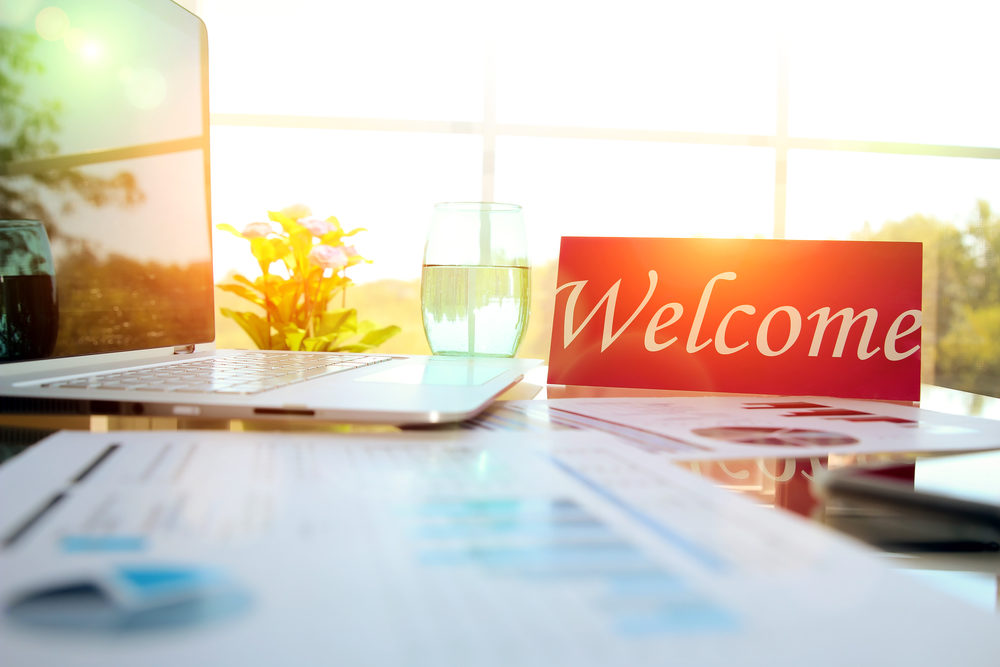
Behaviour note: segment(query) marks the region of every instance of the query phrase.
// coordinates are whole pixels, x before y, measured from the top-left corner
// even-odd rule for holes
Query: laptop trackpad
[[[432,358],[417,360],[391,368],[380,370],[357,379],[357,381],[400,384],[422,385],[471,386],[484,384],[510,368],[509,360],[471,359]]]

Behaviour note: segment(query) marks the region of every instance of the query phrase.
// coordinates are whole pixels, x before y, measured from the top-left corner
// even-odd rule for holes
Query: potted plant
[[[401,331],[396,325],[380,327],[369,321],[359,320],[356,309],[346,307],[346,288],[353,283],[346,275],[346,269],[367,260],[360,256],[353,245],[346,245],[344,240],[364,230],[360,228],[344,231],[336,217],[314,218],[307,207],[298,206],[275,212],[268,212],[268,222],[252,222],[239,231],[230,224],[221,224],[217,227],[247,241],[262,274],[253,280],[239,273],[232,274],[229,281],[218,284],[219,289],[235,294],[256,306],[256,310],[240,311],[222,307],[219,312],[237,322],[259,349],[344,352],[363,352],[371,350]],[[340,307],[329,307],[339,294]]]

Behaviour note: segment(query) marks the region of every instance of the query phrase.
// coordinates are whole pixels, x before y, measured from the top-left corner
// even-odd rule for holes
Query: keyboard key
[[[130,390],[237,394],[250,394],[311,379],[319,376],[358,368],[390,360],[391,356],[335,353],[290,353],[248,353],[239,358],[223,357],[172,363],[159,366],[80,377],[42,385],[61,388]]]

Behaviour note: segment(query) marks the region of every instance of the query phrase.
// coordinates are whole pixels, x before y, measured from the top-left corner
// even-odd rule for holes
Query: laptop
[[[84,0],[52,0],[45,3],[18,3],[0,16],[11,90],[19,98],[19,110],[0,111],[0,146],[13,148],[0,164],[0,220],[37,219],[45,225],[49,253],[24,254],[31,245],[12,232],[0,235],[0,358],[0,412],[105,414],[223,418],[301,418],[389,424],[425,424],[467,419],[485,408],[496,396],[519,381],[536,360],[371,354],[301,353],[215,349],[209,170],[208,48],[205,27],[198,18],[170,0],[125,0],[109,4]]]

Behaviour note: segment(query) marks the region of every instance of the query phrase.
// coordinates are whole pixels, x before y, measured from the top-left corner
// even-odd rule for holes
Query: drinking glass
[[[0,362],[49,357],[54,349],[58,328],[58,315],[54,267],[48,238],[44,226],[37,220],[0,220]]]
[[[514,204],[484,202],[435,204],[424,250],[421,287],[421,302],[424,331],[431,350],[435,355],[514,357],[524,336],[528,321],[530,298],[530,275],[525,228],[521,207]]]

